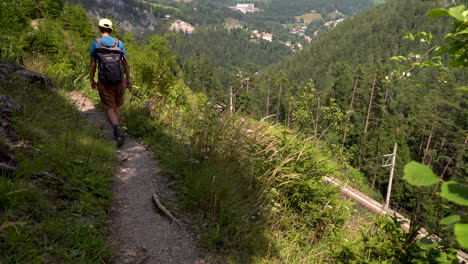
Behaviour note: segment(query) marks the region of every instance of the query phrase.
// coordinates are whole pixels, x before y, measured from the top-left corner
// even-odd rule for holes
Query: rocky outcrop
[[[4,83],[8,81],[19,81],[28,85],[38,85],[45,88],[49,89],[51,91],[55,91],[52,85],[51,79],[44,75],[25,69],[23,66],[4,61],[0,61],[0,81]]]
[[[13,99],[7,96],[0,94],[0,177],[6,175],[12,174],[16,172],[14,161],[14,150],[22,145],[13,125],[13,117],[14,113],[21,112],[23,111],[23,106]],[[18,93],[20,91],[28,91],[33,86],[41,87],[47,91],[55,92],[50,79],[46,76],[26,69],[20,65],[4,61],[0,61],[0,88]]]
[[[17,170],[13,165],[13,158],[14,146],[18,144],[19,139],[12,125],[12,117],[14,112],[23,110],[23,106],[11,98],[0,94],[0,174],[9,174],[13,173]]]
[[[172,31],[179,33],[192,34],[195,32],[195,28],[191,25],[188,23],[181,20],[178,20],[171,24],[170,29]]]
[[[111,17],[114,22],[119,29],[123,29],[124,31],[137,32],[152,32],[157,28],[159,24],[155,16],[148,11],[149,7],[140,2],[129,0],[125,1],[121,0],[73,0],[71,1],[81,3],[86,10],[88,14],[99,19],[106,17]]]

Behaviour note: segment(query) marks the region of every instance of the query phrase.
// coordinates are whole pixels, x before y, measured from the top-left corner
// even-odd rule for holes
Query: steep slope
[[[50,79],[42,75],[29,71],[18,65],[0,61],[0,158],[0,263],[108,263],[111,259],[111,249],[106,241],[108,213],[110,209],[111,193],[110,186],[114,160],[115,150],[111,143],[101,139],[97,129],[85,123],[58,86],[52,87]]]
[[[392,56],[401,55],[420,60],[434,46],[441,43],[445,33],[449,32],[449,22],[443,19],[431,19],[425,16],[429,10],[445,6],[447,1],[393,0],[379,5],[338,26],[305,49],[266,70],[259,78],[255,98],[258,103],[256,110],[260,112],[279,115],[278,120],[311,135],[321,137],[349,153],[352,164],[364,173],[373,187],[386,195],[388,183],[388,171],[382,168],[382,155],[392,153],[393,145],[398,142],[398,153],[392,197],[392,206],[411,212],[417,211],[421,212],[419,221],[424,224],[436,220],[458,208],[441,206],[445,203],[430,190],[419,191],[406,184],[402,179],[404,165],[413,159],[431,166],[435,172],[446,180],[454,179],[466,181],[465,151],[466,123],[466,96],[458,87],[466,85],[468,78],[466,71],[454,69],[416,68],[408,62],[399,64],[391,60]],[[403,38],[407,32],[417,33],[422,31],[431,32],[434,37],[429,44],[429,39],[419,36],[415,42]],[[456,1],[449,4],[463,3],[467,1]]]
[[[97,18],[108,17],[115,19],[118,28],[128,31],[143,32],[152,32],[156,30],[159,25],[159,23],[154,15],[149,12],[148,6],[135,0],[69,0],[69,2],[76,3],[81,3],[88,13],[89,14]]]

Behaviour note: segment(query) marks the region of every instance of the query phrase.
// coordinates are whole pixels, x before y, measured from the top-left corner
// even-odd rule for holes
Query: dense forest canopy
[[[404,165],[411,160],[417,160],[432,166],[437,174],[447,180],[454,179],[466,182],[467,169],[466,164],[467,96],[459,87],[467,84],[468,76],[465,69],[443,69],[403,67],[390,58],[401,55],[413,57],[422,56],[435,45],[441,42],[450,25],[442,20],[436,20],[425,17],[428,11],[444,4],[440,1],[392,0],[366,11],[324,35],[305,49],[264,70],[255,80],[249,99],[252,103],[252,111],[262,116],[275,113],[277,121],[297,128],[305,133],[326,138],[329,143],[345,147],[353,164],[364,172],[371,184],[385,194],[388,181],[388,171],[381,168],[382,155],[391,153],[394,143],[399,144],[396,174],[392,204],[410,212],[416,210],[421,195],[401,181]],[[424,208],[426,220],[451,212],[439,206],[440,201],[432,198],[431,190],[427,190]],[[412,41],[403,38],[407,32],[431,32],[434,36],[430,43],[425,40]],[[404,73],[410,69],[410,74]]]

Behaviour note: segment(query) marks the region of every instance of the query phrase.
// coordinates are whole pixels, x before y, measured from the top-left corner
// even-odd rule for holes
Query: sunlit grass
[[[322,176],[338,176],[346,166],[333,158],[320,142],[301,136],[294,132],[268,123],[227,113],[221,113],[202,106],[201,111],[182,111],[166,106],[160,107],[156,104],[154,115],[150,116],[150,110],[144,107],[144,102],[133,96],[132,101],[126,106],[125,119],[130,132],[139,135],[155,152],[162,161],[166,173],[172,176],[173,185],[182,197],[181,203],[191,212],[197,214],[202,245],[217,252],[207,257],[217,263],[324,263],[333,259],[332,245],[344,236],[336,235],[348,231],[347,222],[352,211],[350,203],[341,199],[334,188],[320,182]],[[190,96],[189,105],[199,106],[195,97]]]
[[[0,263],[109,263],[111,258],[111,248],[104,239],[107,235],[107,221],[111,195],[110,186],[113,172],[115,148],[112,143],[102,139],[97,129],[85,123],[62,91],[54,94],[42,87],[31,87],[21,92],[0,86],[0,92],[13,98],[24,106],[24,111],[15,114],[13,124],[21,142],[20,147],[16,148],[14,161],[18,169],[14,175],[0,175],[0,252]]]

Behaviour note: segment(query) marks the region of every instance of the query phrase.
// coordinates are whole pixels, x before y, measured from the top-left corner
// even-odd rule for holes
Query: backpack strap
[[[114,41],[112,48],[113,46],[113,48],[118,47],[119,41],[119,39],[115,38]]]
[[[100,38],[98,38],[94,40],[98,43],[98,44],[100,47],[104,47],[104,44]]]
[[[99,38],[95,39],[99,46],[102,47],[109,47],[109,46],[104,45],[104,44],[101,39],[102,38]],[[114,41],[113,45],[111,46],[110,47],[112,48],[118,47],[119,41],[119,39],[115,38]]]

